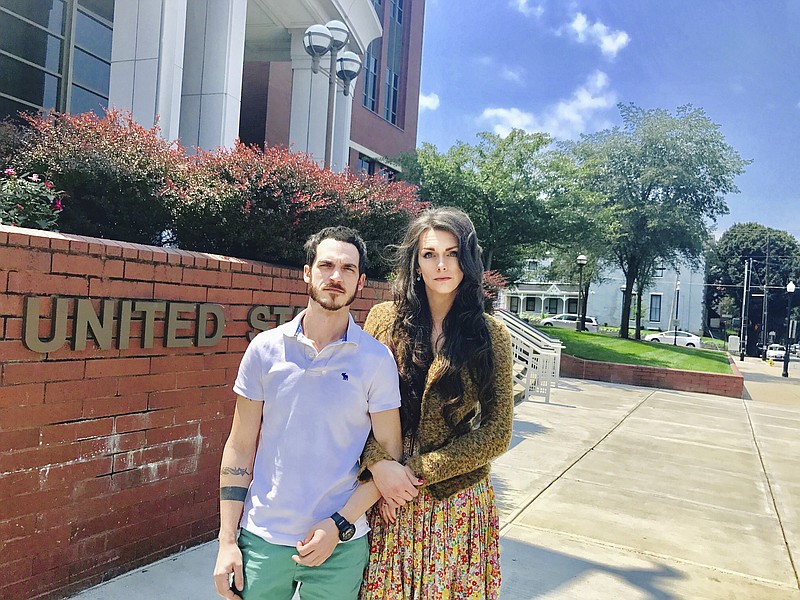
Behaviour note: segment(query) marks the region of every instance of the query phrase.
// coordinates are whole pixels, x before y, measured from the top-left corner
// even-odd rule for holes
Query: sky
[[[489,130],[503,135],[513,127],[546,132],[559,139],[570,139],[621,124],[617,103],[632,103],[644,109],[660,108],[673,112],[686,103],[703,109],[736,151],[751,163],[735,181],[740,193],[725,197],[731,213],[718,219],[716,237],[735,223],[755,222],[790,233],[800,240],[800,0],[426,0],[418,143],[429,142],[444,152],[456,142],[477,143],[476,133]]]

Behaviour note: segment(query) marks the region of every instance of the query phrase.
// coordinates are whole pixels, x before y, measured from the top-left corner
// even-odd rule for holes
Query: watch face
[[[351,524],[344,529],[340,531],[340,541],[348,541],[352,538],[356,531],[355,525]]]

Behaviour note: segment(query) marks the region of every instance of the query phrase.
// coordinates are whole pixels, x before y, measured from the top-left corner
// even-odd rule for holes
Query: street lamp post
[[[324,162],[324,168],[329,169],[332,161],[333,133],[333,127],[335,103],[336,81],[337,75],[343,82],[343,95],[348,96],[351,81],[358,75],[362,64],[358,56],[354,53],[349,51],[343,52],[339,56],[339,51],[346,45],[350,34],[345,24],[337,20],[333,20],[324,25],[315,24],[307,28],[303,37],[304,48],[312,58],[312,73],[318,73],[320,60],[326,53],[330,53],[330,66],[327,74],[329,79]]]
[[[675,291],[675,313],[674,317],[673,338],[673,345],[676,346],[677,344],[677,332],[679,324],[678,316],[679,314],[680,283],[680,281],[677,281]]]
[[[782,375],[784,377],[788,377],[788,369],[790,357],[790,340],[789,338],[790,334],[791,316],[792,296],[795,290],[795,285],[793,281],[789,281],[786,287],[787,295],[787,326],[786,341]]]
[[[577,331],[583,331],[584,327],[584,323],[582,305],[583,292],[582,287],[582,275],[584,266],[587,264],[588,260],[586,256],[582,254],[579,254],[576,260],[579,268],[579,274],[578,317],[576,327]]]

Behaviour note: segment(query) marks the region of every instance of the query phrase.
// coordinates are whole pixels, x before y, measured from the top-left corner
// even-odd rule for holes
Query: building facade
[[[110,107],[131,111],[137,122],[149,127],[157,121],[166,139],[179,139],[186,148],[230,147],[237,137],[247,143],[289,146],[294,151],[307,152],[322,164],[328,127],[328,79],[326,56],[319,73],[312,72],[312,60],[303,47],[303,33],[310,24],[341,20],[351,32],[347,47],[362,57],[363,70],[344,96],[341,80],[337,82],[332,125],[332,169],[378,172],[387,158],[415,148],[420,75],[424,0],[59,0],[0,0],[0,118],[16,115],[18,111],[54,110],[75,113]]]
[[[702,335],[704,319],[704,268],[684,265],[679,271],[666,266],[657,270],[652,285],[645,290],[642,305],[642,327],[646,329],[665,331],[673,327]],[[545,270],[529,270],[528,281],[518,282],[501,292],[499,302],[502,307],[515,313],[534,318],[563,313],[578,314],[578,285],[574,282],[559,282],[543,281],[538,275]],[[625,280],[621,270],[604,274],[602,283],[591,285],[587,300],[587,315],[595,317],[600,325],[618,327],[621,323],[623,295]],[[635,294],[632,303],[629,326],[635,328],[637,299]]]

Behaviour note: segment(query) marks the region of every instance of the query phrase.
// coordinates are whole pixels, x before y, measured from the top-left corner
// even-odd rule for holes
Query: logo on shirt
[[[341,374],[343,381],[348,381],[348,374],[346,372],[342,372]]]

